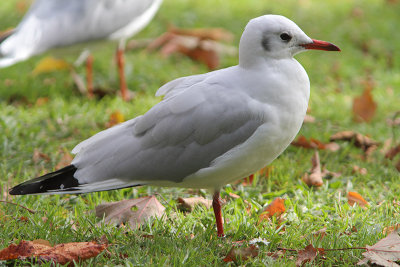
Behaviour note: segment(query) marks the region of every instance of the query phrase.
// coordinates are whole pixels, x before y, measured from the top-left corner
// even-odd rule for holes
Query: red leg
[[[120,81],[120,85],[121,95],[123,99],[123,100],[128,101],[129,99],[127,86],[125,78],[124,67],[124,49],[123,49],[119,47],[116,54],[118,68]]]
[[[213,196],[213,200],[212,205],[213,207],[216,220],[217,228],[217,236],[220,237],[224,237],[223,224],[223,219],[221,213],[221,205],[220,192],[219,190],[215,192]]]
[[[89,98],[91,98],[94,96],[93,91],[93,61],[94,59],[92,55],[91,54],[87,57],[86,64],[86,70],[87,74],[86,78],[87,82],[87,93]]]

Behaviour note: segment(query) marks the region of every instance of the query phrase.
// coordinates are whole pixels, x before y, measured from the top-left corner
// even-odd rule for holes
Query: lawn
[[[311,167],[311,160],[314,150],[291,146],[271,164],[268,176],[257,174],[251,185],[237,184],[227,185],[222,192],[226,238],[217,238],[213,211],[199,206],[190,213],[184,213],[176,210],[178,197],[202,196],[210,198],[208,191],[171,188],[143,187],[75,196],[9,196],[6,188],[51,171],[76,144],[105,128],[111,114],[118,111],[127,119],[141,115],[159,101],[154,95],[159,87],[174,78],[207,72],[207,67],[179,54],[164,58],[158,52],[130,51],[126,54],[128,87],[137,94],[133,101],[125,102],[112,93],[100,99],[88,99],[77,91],[68,70],[33,76],[32,71],[43,56],[38,56],[0,71],[0,198],[36,210],[34,214],[13,205],[0,203],[0,249],[23,240],[45,239],[52,244],[98,240],[104,235],[111,245],[106,253],[77,265],[82,266],[120,265],[125,266],[197,266],[246,265],[294,266],[297,254],[289,251],[277,260],[268,255],[279,247],[302,250],[309,244],[323,249],[362,247],[373,244],[384,237],[383,229],[400,223],[399,174],[392,161],[385,159],[381,151],[386,140],[390,138],[399,144],[400,126],[390,126],[388,122],[400,108],[400,36],[398,32],[400,5],[399,1],[318,1],[314,0],[288,1],[207,1],[166,0],[153,21],[136,39],[153,38],[165,32],[168,24],[186,28],[205,27],[222,27],[232,32],[235,38],[231,45],[237,46],[241,33],[249,19],[265,14],[282,14],[293,20],[312,38],[333,42],[343,50],[340,54],[314,51],[295,56],[307,71],[311,82],[310,114],[315,118],[315,123],[305,123],[299,134],[327,143],[331,135],[339,131],[350,130],[366,135],[380,143],[378,149],[367,159],[362,157],[363,151],[349,142],[340,142],[340,151],[319,150],[321,164],[331,171],[341,174],[337,177],[326,179],[320,188],[310,188],[300,179]],[[152,221],[138,229],[105,225],[94,214],[94,207],[101,203],[153,195],[166,207],[166,219]],[[116,46],[109,44],[97,48],[93,53],[95,57],[94,86],[114,92],[118,91],[118,78],[112,58]],[[352,105],[354,97],[361,95],[367,84],[373,88],[372,94],[377,106],[376,113],[370,122],[357,123],[353,120]],[[270,245],[260,245],[259,256],[234,263],[224,263],[223,260],[235,241],[249,241],[255,238],[265,239]],[[362,257],[363,250],[328,251],[308,265],[355,265]],[[23,15],[21,0],[7,0],[0,3],[0,30],[15,26]],[[285,198],[286,211],[281,220],[275,219],[259,222],[259,216],[264,207],[277,197]],[[365,208],[348,205],[347,195],[349,191],[358,192],[371,204]],[[224,56],[221,61],[221,68],[237,64],[237,56]],[[367,174],[362,174],[353,170],[354,166],[367,169]],[[77,58],[75,53],[63,57],[71,63]],[[312,234],[326,226],[326,236]],[[241,197],[236,199],[228,196],[230,192]],[[83,76],[84,66],[76,70]],[[247,202],[251,203],[251,208],[246,213]]]

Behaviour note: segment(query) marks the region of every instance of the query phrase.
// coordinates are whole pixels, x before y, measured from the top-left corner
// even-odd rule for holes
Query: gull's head
[[[309,49],[313,49],[329,51],[341,51],[338,47],[330,43],[312,39],[305,34],[294,22],[283,16],[277,15],[266,15],[252,19],[247,25],[240,40],[239,52],[240,62],[253,60],[256,58],[272,58],[279,59],[290,58],[298,53]]]

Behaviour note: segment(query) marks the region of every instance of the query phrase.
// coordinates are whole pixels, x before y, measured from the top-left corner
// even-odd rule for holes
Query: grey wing
[[[262,104],[258,105],[249,100],[246,95],[237,91],[232,91],[228,88],[203,82],[161,102],[144,115],[127,124],[117,132],[100,139],[81,149],[73,163],[78,169],[76,176],[80,181],[88,183],[115,178],[125,180],[127,184],[135,181],[140,184],[149,184],[153,181],[167,181],[179,183],[186,177],[203,168],[209,167],[213,160],[246,141],[264,121]]]

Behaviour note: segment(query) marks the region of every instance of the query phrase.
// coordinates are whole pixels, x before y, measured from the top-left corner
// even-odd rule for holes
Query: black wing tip
[[[55,193],[65,191],[68,189],[68,191],[74,191],[74,189],[80,185],[78,180],[73,176],[77,169],[74,165],[70,165],[51,173],[46,174],[40,177],[30,180],[29,180],[14,187],[9,190],[9,195],[22,195],[48,193],[54,192]]]

